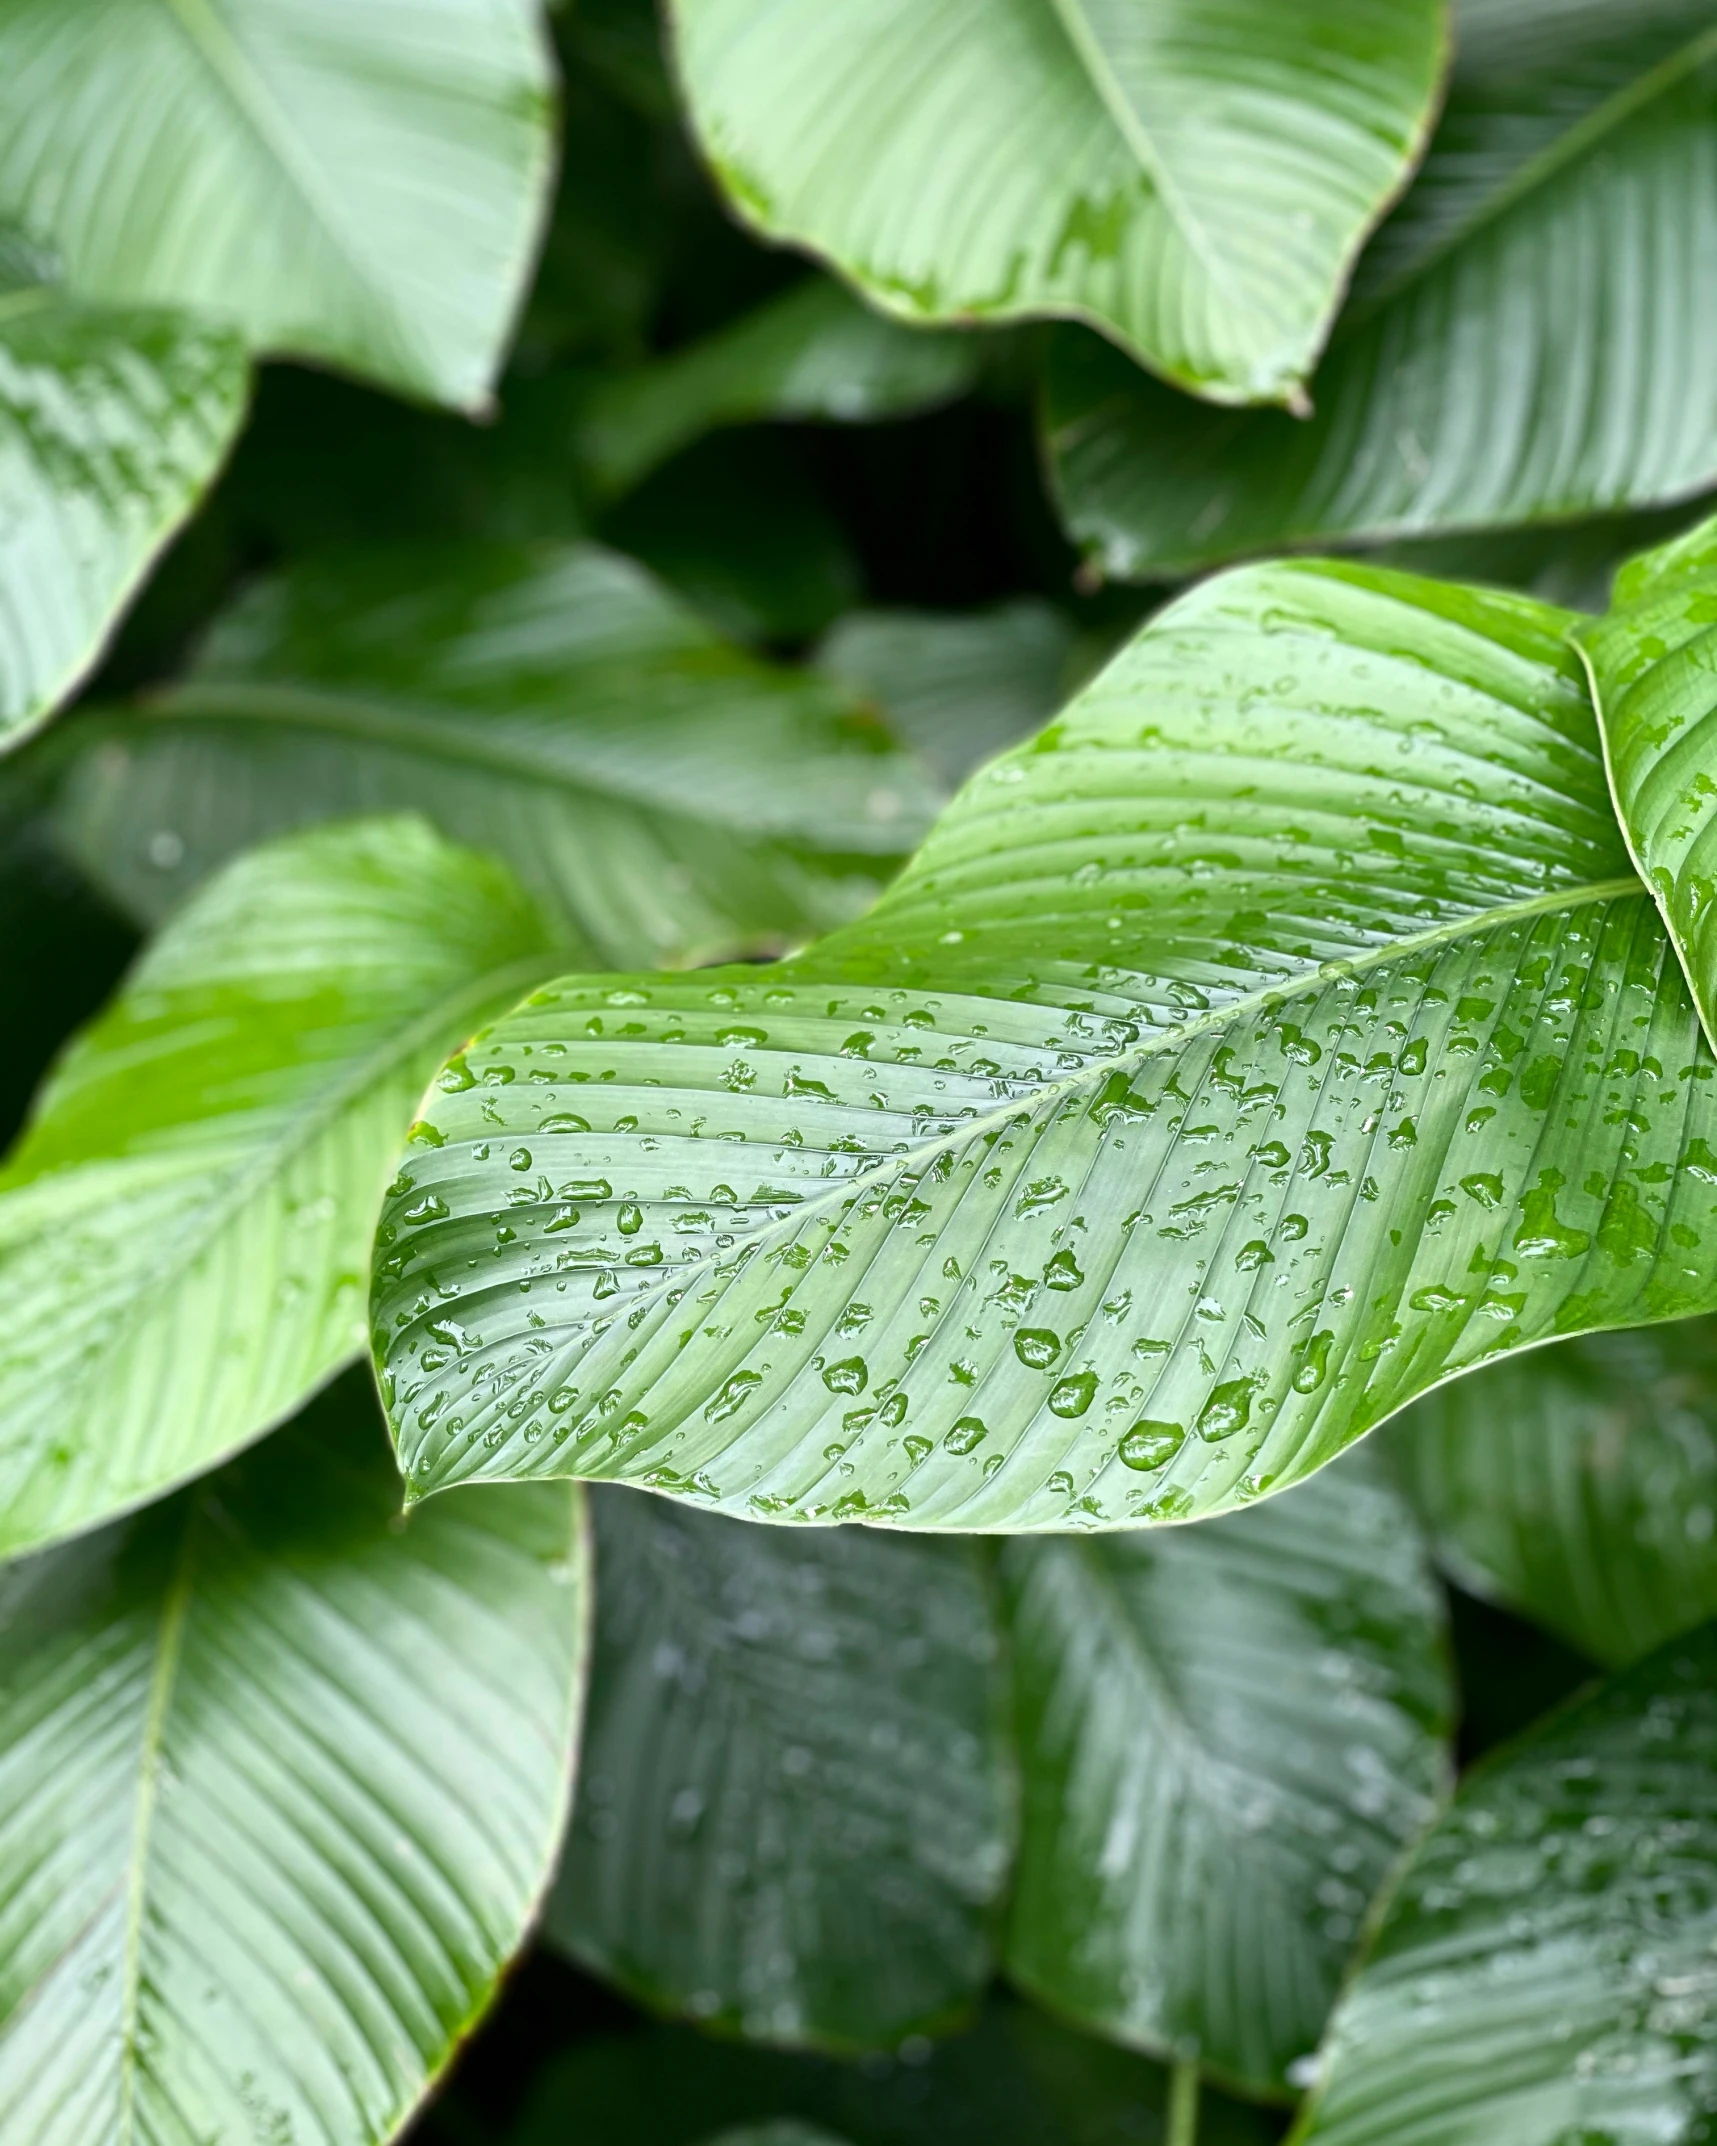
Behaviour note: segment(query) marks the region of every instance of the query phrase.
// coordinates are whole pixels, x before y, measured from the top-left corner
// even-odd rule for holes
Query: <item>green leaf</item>
[[[485,404],[535,247],[551,164],[549,61],[532,0],[425,0],[404,9],[387,0],[10,0],[0,24],[0,212],[53,241],[78,295],[112,302],[181,305],[236,324],[254,348],[332,361],[418,395],[476,409]]]
[[[1339,2006],[1324,2057],[1325,2085],[1294,2139],[1322,2146],[1452,2146],[1453,2140],[1545,2146],[1702,2139],[1717,2098],[1717,1983],[1712,1975],[1717,1863],[1717,1628],[1705,1626],[1559,1714],[1475,1772],[1407,1867],[1365,1965]]]
[[[1296,400],[1362,239],[1414,161],[1442,71],[1444,22],[1437,0],[1232,0],[1200,11],[1150,0],[935,0],[907,9],[885,0],[675,0],[670,10],[687,99],[706,152],[741,212],[765,235],[814,248],[887,309],[916,321],[1056,315],[1088,320],[1167,378],[1219,401]]]
[[[500,867],[444,843],[421,823],[399,819],[312,833],[245,858],[211,884],[146,953],[113,1003],[71,1046],[39,1096],[32,1121],[0,1175],[0,1285],[9,1311],[0,1338],[0,1556],[93,1524],[211,1466],[278,1421],[362,1348],[364,1257],[392,1160],[432,1071],[458,1041],[551,969],[555,957],[534,910]]]
[[[592,547],[537,550],[475,545],[355,554],[311,562],[254,590],[221,620],[189,676],[133,712],[88,728],[60,804],[59,826],[72,856],[132,914],[156,918],[234,850],[285,828],[380,808],[420,810],[452,837],[498,853],[594,962],[647,964],[778,947],[858,910],[928,823],[937,796],[927,777],[855,700],[823,681],[760,662],[728,646],[631,562]]]
[[[1717,206],[1704,176],[1717,149],[1717,38],[1705,0],[1652,0],[1620,10],[1569,0],[1467,6],[1448,109],[1419,182],[1363,263],[1355,294],[1314,382],[1315,420],[1201,411],[1153,384],[1090,335],[1058,335],[1050,369],[1046,429],[1064,514],[1076,539],[1117,578],[1148,578],[1282,546],[1550,521],[1685,497],[1717,481],[1717,399],[1709,393],[1706,322],[1717,303]]]
[[[784,2119],[756,2125],[745,2125],[712,2135],[706,2146],[851,2146],[851,2142],[837,2138],[831,2133],[818,2127],[807,2125],[795,2119]]]
[[[915,413],[957,398],[973,385],[984,355],[976,337],[916,332],[868,309],[839,284],[813,277],[690,346],[635,372],[601,380],[580,409],[577,430],[584,469],[600,491],[621,493],[694,439],[713,428],[768,419],[852,423]]]
[[[1717,1325],[1699,1320],[1577,1340],[1497,1366],[1426,1397],[1386,1433],[1386,1449],[1436,1539],[1440,1557],[1463,1587],[1533,1618],[1605,1665],[1623,1665],[1717,1612]]]
[[[878,700],[899,734],[950,784],[1045,722],[1064,697],[1076,659],[1075,629],[1063,613],[1037,598],[1021,598],[967,615],[898,609],[850,613],[828,633],[816,654],[819,669]]]
[[[801,1534],[700,1515],[662,1500],[612,1490],[595,1508],[602,1583],[583,1785],[547,1932],[576,1958],[649,2002],[779,2043],[844,2048],[889,2046],[972,2005],[987,1978],[1012,1844],[1012,1789],[1003,1740],[1005,1698],[990,1594],[972,1545],[911,1542],[857,1529]]]
[[[0,2096],[10,2135],[48,2146],[176,2140],[301,2140],[360,2146],[394,2137],[488,2002],[548,1877],[568,1786],[581,1696],[588,1575],[576,1492],[546,1487],[453,1500],[399,1531],[396,1481],[367,1392],[347,1387],[247,1458],[142,1516],[14,1567],[0,1582]]]
[[[4,532],[5,601],[0,604],[0,751],[19,742],[68,698],[99,658],[108,635],[172,535],[191,513],[224,456],[243,416],[248,378],[242,349],[230,332],[161,314],[74,303],[49,284],[10,280],[0,262],[0,527]],[[5,102],[5,32],[0,28],[0,106]]]
[[[412,1494],[476,1476],[622,1477],[754,1515],[1010,1530],[1193,1518],[1289,1485],[1426,1389],[1514,1346],[1713,1308],[1717,1067],[1610,810],[1592,714],[1558,613],[1520,599],[1336,564],[1253,568],[1204,585],[1158,616],[1044,734],[975,777],[874,912],[774,971],[565,979],[479,1039],[432,1113],[443,1144],[412,1154],[384,1219],[372,1315]],[[537,1202],[513,1204],[512,1142],[530,1152]]]
[[[1710,809],[1717,790],[1711,770],[1717,759],[1717,690],[1711,675],[1717,643],[1717,519],[1626,565],[1617,578],[1611,613],[1578,628],[1572,638],[1588,664],[1616,807],[1630,851],[1668,926],[1708,1035],[1717,1037],[1717,826]]]
[[[1165,2057],[1195,2055],[1208,2071],[1266,2095],[1292,2087],[1317,2043],[1371,1898],[1406,1842],[1428,1818],[1443,1780],[1453,1697],[1442,1647],[1442,1604],[1409,1510],[1367,1456],[1356,1455],[1289,1496],[1205,1526],[1010,1543],[1003,1559],[1019,1700],[1025,1822],[1007,1955],[1010,1973],[1060,2012]]]

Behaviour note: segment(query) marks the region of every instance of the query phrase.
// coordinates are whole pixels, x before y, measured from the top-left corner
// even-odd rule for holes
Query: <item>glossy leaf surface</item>
[[[498,866],[445,844],[421,823],[393,820],[313,833],[247,857],[212,884],[147,951],[116,998],[60,1060],[0,1178],[0,1282],[9,1311],[0,1343],[0,1556],[87,1526],[208,1467],[280,1419],[362,1347],[364,1255],[393,1159],[428,1077],[452,1044],[517,998],[554,960],[536,912]]]
[[[475,545],[349,555],[313,562],[256,589],[220,621],[189,678],[88,735],[59,808],[71,854],[133,914],[156,918],[234,850],[293,825],[377,810],[419,810],[451,836],[501,856],[593,964],[697,959],[789,943],[858,910],[928,823],[937,797],[929,778],[850,693],[732,649],[632,562],[591,546],[541,550]]]
[[[1620,9],[1589,0],[1473,0],[1459,14],[1458,65],[1442,124],[1419,181],[1362,263],[1353,298],[1311,387],[1318,415],[1305,425],[1271,412],[1240,419],[1200,410],[1151,383],[1091,336],[1058,337],[1048,396],[1048,434],[1064,511],[1077,540],[1115,576],[1141,578],[1291,545],[1554,520],[1686,497],[1717,480],[1717,395],[1705,357],[1717,318],[1717,35],[1706,0],[1644,0]]]
[[[1406,173],[1440,82],[1443,13],[1433,0],[1234,0],[1192,11],[1165,0],[884,0],[674,0],[671,16],[688,104],[710,159],[739,209],[765,234],[820,252],[884,307],[918,320],[1064,315],[1088,320],[1170,380],[1221,401],[1292,400],[1320,344],[1358,244]]]
[[[1711,1784],[1717,1776],[1717,1629],[1706,1625],[1551,1719],[1473,1774],[1408,1865],[1364,1968],[1341,2002],[1323,2059],[1327,2084],[1294,2138],[1321,2146],[1451,2146],[1456,2139],[1539,2146],[1650,2140],[1689,2146],[1707,2136],[1717,2097],[1717,2010],[1710,1962],[1717,1935],[1717,1837]]]
[[[531,0],[73,0],[10,0],[0,20],[0,212],[55,244],[78,295],[123,304],[171,304],[234,323],[254,348],[332,361],[418,395],[471,407],[485,402],[534,249],[551,166],[549,61]]]
[[[582,1682],[588,1580],[576,1492],[558,1485],[461,1497],[399,1532],[397,1481],[367,1392],[345,1390],[230,1468],[131,1521],[23,1563],[0,1580],[0,2100],[7,2135],[40,2146],[135,2146],[172,2139],[317,2141],[319,2146],[366,2146],[393,2137],[490,1998],[548,1876],[569,1783]]]
[[[1664,934],[1618,836],[1565,616],[1522,600],[1325,563],[1254,569],[1207,584],[1158,617],[1040,738],[975,777],[874,912],[776,971],[563,980],[476,1042],[432,1101],[439,1145],[413,1152],[385,1218],[373,1316],[398,1441],[416,1493],[479,1475],[616,1475],[753,1513],[1005,1530],[1206,1515],[1303,1477],[1423,1390],[1516,1345],[1710,1307],[1717,1113],[1712,1061]]]
[[[163,546],[192,511],[240,425],[248,387],[242,348],[231,333],[162,314],[73,303],[49,284],[12,281],[0,259],[0,750],[16,742],[65,700],[98,659],[107,636]]]
[[[1621,569],[1608,615],[1581,625],[1574,638],[1589,667],[1617,809],[1636,865],[1655,898],[1679,953],[1708,1036],[1717,1034],[1717,900],[1717,778],[1717,522],[1709,521]]]
[[[1462,1586],[1531,1617],[1605,1665],[1622,1665],[1717,1612],[1717,1326],[1705,1318],[1626,1333],[1590,1336],[1492,1367],[1425,1398],[1385,1434],[1386,1449],[1437,1541],[1439,1555]]]
[[[695,1513],[662,1499],[603,1491],[595,1509],[602,1585],[583,1783],[546,1927],[573,1956],[651,2003],[784,2044],[885,2048],[972,2005],[987,1979],[1013,1837],[997,1630],[986,1580],[970,1545],[917,1543],[864,1531],[795,1533]]]
[[[1404,1844],[1432,1813],[1454,1701],[1443,1657],[1441,1602],[1408,1507],[1364,1454],[1262,1508],[1195,1527],[1012,1543],[1005,1554],[1024,1784],[1023,1835],[1007,1956],[1011,1975],[1062,2013],[1165,2057],[1195,2053],[1210,2071],[1266,2094],[1291,2090],[1315,2047],[1371,1899]]]

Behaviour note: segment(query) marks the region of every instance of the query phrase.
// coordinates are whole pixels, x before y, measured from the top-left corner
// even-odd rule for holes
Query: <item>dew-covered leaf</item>
[[[397,1437],[416,1495],[468,1477],[566,1473],[636,1480],[743,1513],[1009,1530],[1179,1519],[1218,1511],[1302,1478],[1419,1393],[1514,1346],[1712,1308],[1717,1072],[1660,922],[1620,842],[1566,615],[1520,599],[1325,562],[1249,569],[1206,584],[1160,615],[1041,736],[975,776],[874,911],[775,970],[561,980],[476,1041],[432,1102],[438,1143],[411,1155],[383,1225],[373,1316]]]
[[[1363,1968],[1340,2002],[1322,2060],[1325,2084],[1293,2138],[1307,2146],[1504,2146],[1644,2146],[1647,2141],[1689,2146],[1708,2137],[1717,2087],[1717,1627],[1705,1625],[1560,1713],[1474,1771],[1406,1868]]]
[[[1007,1948],[1010,1973],[1062,2013],[1164,2057],[1195,2055],[1210,2072],[1267,2095],[1291,2090],[1316,2046],[1370,1900],[1403,1846],[1432,1812],[1454,1700],[1443,1650],[1441,1601],[1409,1509],[1366,1454],[1356,1454],[1283,1498],[1200,1526],[1011,1542],[1002,1558],[1018,1693],[1024,1831]]]
[[[31,2146],[137,2146],[170,2139],[372,2145],[394,2137],[489,2001],[549,1876],[569,1784],[583,1677],[588,1577],[577,1490],[551,1485],[453,1498],[399,1531],[398,1484],[369,1392],[351,1382],[253,1453],[147,1513],[12,1567],[0,1585],[0,2127]]]
[[[738,208],[763,234],[813,248],[887,308],[916,321],[1058,315],[1089,320],[1167,378],[1219,401],[1292,401],[1319,346],[1359,245],[1415,158],[1442,70],[1444,13],[1437,0],[1231,0],[1190,10],[1166,0],[809,0],[674,0],[670,12],[687,100],[707,154]]]
[[[760,661],[728,645],[633,562],[593,546],[535,549],[473,544],[319,558],[252,590],[218,624],[189,675],[140,706],[88,725],[61,794],[57,821],[70,854],[132,914],[155,919],[233,851],[289,827],[376,810],[418,810],[450,836],[500,855],[594,965],[702,959],[791,943],[859,910],[927,826],[938,796],[930,778],[853,695],[819,678]]]
[[[485,402],[529,268],[549,183],[551,84],[547,49],[532,0],[11,0],[7,0],[0,18],[0,211],[55,245],[77,295],[120,304],[172,304],[236,325],[254,348],[331,361],[417,395],[475,408]]]
[[[1003,1742],[1005,1703],[992,1601],[972,1545],[915,1542],[864,1531],[785,1531],[694,1513],[670,1501],[617,1490],[601,1492],[595,1515],[602,1579],[583,1784],[547,1923],[550,1939],[646,2001],[782,2044],[883,2048],[971,2007],[988,1977],[1012,1844],[1012,1788]]]
[[[1606,1665],[1622,1665],[1717,1612],[1717,1322],[1702,1319],[1574,1340],[1487,1369],[1427,1396],[1385,1433],[1385,1448],[1434,1536],[1439,1556],[1461,1586],[1530,1617]]]
[[[297,836],[233,864],[152,944],[109,1007],[76,1039],[39,1094],[32,1119],[0,1176],[0,1556],[93,1524],[214,1464],[286,1414],[363,1347],[365,1253],[393,1160],[427,1080],[448,1049],[553,968],[556,952],[533,907],[499,866],[446,844],[419,821],[383,820]]]
[[[1717,482],[1717,397],[1706,356],[1717,311],[1717,34],[1707,0],[1470,0],[1458,11],[1457,68],[1440,128],[1417,184],[1365,256],[1350,302],[1311,385],[1315,419],[1208,412],[1165,390],[1087,333],[1057,335],[1045,419],[1063,510],[1076,540],[1116,578],[1146,578],[1284,546],[1559,520],[1685,497]]]

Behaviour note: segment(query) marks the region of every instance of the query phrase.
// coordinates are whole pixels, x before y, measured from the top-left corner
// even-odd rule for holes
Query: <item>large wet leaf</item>
[[[1576,1340],[1493,1367],[1426,1397],[1385,1434],[1386,1448],[1436,1539],[1439,1555],[1462,1586],[1532,1617],[1599,1662],[1620,1666],[1717,1612],[1717,1322],[1697,1320]]]
[[[529,0],[200,0],[10,0],[0,20],[0,211],[55,244],[77,294],[111,302],[179,305],[236,324],[255,348],[334,361],[408,391],[469,407],[484,403],[531,261],[550,174],[550,83],[547,50]]]
[[[916,1543],[858,1530],[801,1534],[693,1513],[666,1500],[607,1490],[595,1509],[602,1582],[583,1783],[547,1924],[551,1939],[648,2002],[780,2043],[885,2048],[972,2005],[988,1977],[1012,1844],[1012,1786],[1003,1746],[1005,1704],[992,1602],[972,1545]]]
[[[739,209],[765,234],[815,248],[886,308],[918,321],[1056,315],[1087,319],[1169,379],[1220,401],[1293,400],[1320,344],[1358,246],[1414,159],[1442,69],[1444,23],[1437,0],[1233,0],[1192,10],[1160,0],[844,0],[675,0],[670,10],[686,94],[705,149]]]
[[[1577,629],[1574,641],[1588,663],[1618,812],[1635,862],[1658,903],[1682,962],[1708,1035],[1717,1036],[1717,820],[1712,810],[1717,781],[1717,521],[1707,521],[1676,540],[1631,562],[1618,574],[1610,613]]]
[[[1706,2137],[1717,2102],[1717,1822],[1717,1628],[1705,1626],[1558,1715],[1474,1773],[1408,1865],[1364,1967],[1340,2004],[1323,2060],[1327,2083],[1294,2139],[1318,2146],[1452,2146],[1456,2140],[1527,2146],[1597,2146],[1597,2141],[1690,2146]]]
[[[373,1314],[397,1435],[415,1495],[468,1477],[568,1473],[634,1479],[744,1513],[1007,1530],[1206,1515],[1302,1478],[1427,1387],[1518,1345],[1712,1307],[1717,1073],[1660,922],[1622,847],[1565,615],[1520,599],[1326,563],[1251,569],[1206,584],[1157,618],[1043,734],[975,777],[874,912],[774,971],[564,979],[485,1035],[447,1072],[384,1220]]]
[[[1717,149],[1717,35],[1706,0],[1638,0],[1623,9],[1585,0],[1469,0],[1459,14],[1458,65],[1445,116],[1420,180],[1363,262],[1355,294],[1312,385],[1318,415],[1305,425],[1271,412],[1239,418],[1201,410],[1150,382],[1091,335],[1058,337],[1048,395],[1048,433],[1064,510],[1077,539],[1116,576],[1144,577],[1294,544],[1550,521],[1684,497],[1717,481],[1717,402],[1706,357],[1717,300],[1717,199],[1707,178]]]
[[[446,844],[421,823],[396,819],[304,835],[235,863],[150,947],[110,1007],[77,1038],[40,1093],[31,1122],[0,1175],[0,1285],[8,1308],[0,1345],[0,1556],[92,1524],[214,1464],[292,1410],[363,1345],[363,1260],[392,1160],[427,1080],[447,1050],[553,967],[552,943],[529,903],[499,866]]]
[[[364,2146],[393,2137],[487,2003],[549,1876],[569,1782],[582,1686],[588,1577],[576,1492],[553,1485],[453,1499],[400,1532],[396,1480],[368,1392],[349,1386],[243,1460],[133,1520],[15,1566],[0,1582],[0,2100],[7,2135],[40,2146],[137,2146],[166,2139],[302,2141]]]
[[[73,302],[48,283],[33,280],[34,263],[9,256],[0,232],[0,751],[20,740],[66,699],[96,662],[111,630],[167,541],[193,510],[237,431],[247,395],[247,368],[238,339],[223,330],[158,312],[126,311]]]
[[[1019,1708],[1025,1820],[1007,1956],[1011,1974],[1061,2012],[1165,2057],[1196,2055],[1207,2069],[1268,2095],[1301,2083],[1373,1895],[1405,1843],[1428,1817],[1442,1780],[1453,1697],[1443,1653],[1441,1601],[1409,1509],[1362,1454],[1284,1498],[1198,1527],[1010,1543],[1004,1557]]]
[[[595,963],[645,964],[780,947],[859,910],[927,825],[937,797],[930,779],[851,693],[733,649],[632,562],[591,546],[541,550],[472,544],[319,559],[254,590],[220,621],[189,676],[136,709],[87,728],[58,809],[63,840],[84,868],[134,915],[157,918],[233,851],[289,827],[375,810],[419,810],[454,838],[498,853]]]

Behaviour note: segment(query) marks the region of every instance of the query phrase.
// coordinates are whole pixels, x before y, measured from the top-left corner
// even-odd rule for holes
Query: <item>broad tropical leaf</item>
[[[499,866],[446,844],[418,821],[394,820],[310,833],[245,858],[214,882],[148,950],[113,1003],[75,1042],[40,1093],[32,1120],[0,1175],[0,1283],[9,1311],[0,1343],[0,1556],[88,1526],[211,1466],[287,1414],[363,1346],[363,1260],[390,1167],[426,1081],[448,1049],[553,968],[552,943],[530,904]]]
[[[1441,76],[1444,25],[1438,0],[1228,0],[1191,10],[1167,0],[907,0],[673,0],[670,12],[687,99],[707,153],[737,206],[764,234],[813,247],[887,308],[916,321],[1055,315],[1089,320],[1167,378],[1217,401],[1296,401],[1361,241],[1415,159]]]
[[[814,277],[706,338],[638,371],[605,379],[585,398],[575,425],[584,471],[600,491],[619,494],[699,435],[717,427],[765,419],[857,422],[914,413],[953,399],[973,385],[984,356],[976,337],[915,331],[867,308],[840,285]]]
[[[473,408],[485,402],[533,254],[549,178],[551,85],[547,50],[530,0],[158,0],[10,0],[0,16],[0,211],[55,244],[77,295],[119,303],[180,305],[235,324],[254,348],[330,360],[416,394]]]
[[[1003,1742],[1005,1703],[992,1602],[972,1545],[916,1543],[863,1531],[796,1533],[702,1515],[658,1498],[605,1490],[595,1508],[602,1583],[583,1784],[547,1924],[551,1939],[648,2002],[788,2045],[885,2048],[972,2005],[988,1978],[1012,1843],[1012,1788]]]
[[[1425,1389],[1515,1346],[1714,1307],[1717,1071],[1665,936],[1619,838],[1565,615],[1519,598],[1310,562],[1247,570],[1206,584],[1160,615],[1042,735],[975,777],[871,915],[773,971],[565,979],[482,1036],[447,1074],[384,1218],[373,1312],[396,1433],[414,1496],[469,1477],[566,1473],[632,1479],[743,1513],[998,1530],[1129,1524],[1207,1515],[1302,1478]]]
[[[1717,397],[1706,358],[1717,310],[1717,35],[1706,0],[1638,0],[1623,9],[1587,0],[1469,0],[1459,14],[1459,61],[1444,119],[1420,180],[1363,263],[1354,297],[1312,385],[1318,415],[1305,425],[1271,412],[1236,420],[1167,393],[1087,334],[1057,336],[1047,402],[1048,437],[1064,511],[1077,540],[1115,576],[1145,578],[1284,546],[1561,519],[1685,497],[1717,481]]]
[[[823,681],[755,660],[723,642],[633,563],[591,546],[540,551],[473,545],[316,560],[256,589],[220,621],[191,675],[136,709],[87,727],[59,809],[61,835],[78,862],[132,914],[156,919],[232,852],[288,827],[380,809],[419,810],[452,837],[501,855],[591,962],[644,964],[779,947],[857,911],[929,822],[937,791],[856,698]]]
[[[1707,521],[1677,540],[1628,564],[1618,576],[1610,613],[1577,629],[1573,639],[1588,663],[1618,815],[1638,869],[1655,897],[1679,954],[1708,1036],[1717,1036],[1717,823],[1711,804],[1717,793],[1717,681],[1717,521]]]
[[[348,1386],[248,1457],[141,1516],[18,1565],[0,1579],[0,2103],[6,2137],[40,2146],[137,2146],[165,2140],[315,2140],[319,2146],[367,2146],[393,2137],[487,2003],[547,1880],[570,1779],[581,1694],[588,1580],[576,1491],[550,1486],[454,1499],[400,1533],[396,1479],[368,1392]]]
[[[1166,2057],[1196,2054],[1204,2068],[1267,2095],[1301,2082],[1374,1892],[1441,1788],[1453,1699],[1443,1655],[1441,1601],[1409,1510],[1366,1455],[1357,1454],[1285,1498],[1202,1526],[1010,1543],[1003,1559],[1019,1707],[1025,1821],[1008,1948],[1010,1973],[1061,2012]]]
[[[242,347],[231,333],[159,312],[127,311],[75,302],[59,291],[20,248],[6,249],[0,232],[0,751],[18,742],[65,700],[97,661],[109,632],[167,541],[193,510],[238,429],[248,391]],[[0,104],[4,101],[4,29],[0,26]]]
[[[1717,1612],[1717,1322],[1697,1320],[1575,1340],[1482,1371],[1423,1399],[1385,1434],[1386,1449],[1431,1531],[1445,1565],[1463,1586],[1532,1618],[1607,1666],[1624,1664]]]
[[[1717,1627],[1706,1625],[1572,1706],[1474,1772],[1406,1869],[1364,1967],[1341,2002],[1323,2058],[1325,2085],[1293,2139],[1317,2146],[1453,2146],[1454,2141],[1540,2146],[1659,2141],[1687,2146],[1706,2137],[1717,2100],[1717,1821]]]
[[[1045,722],[1067,694],[1078,658],[1074,628],[1064,614],[1038,599],[1022,598],[968,615],[903,610],[854,612],[837,624],[822,642],[816,660],[823,671],[876,699],[895,729],[950,785]]]

